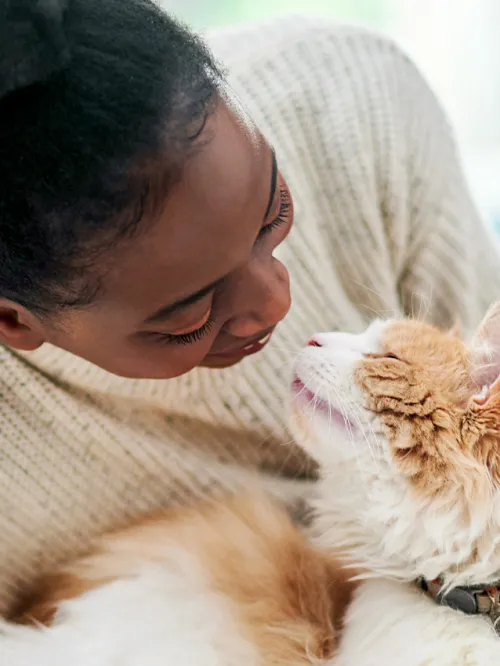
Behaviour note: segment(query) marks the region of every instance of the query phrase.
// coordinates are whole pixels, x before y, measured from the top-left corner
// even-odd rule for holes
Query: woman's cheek
[[[154,373],[160,373],[162,378],[174,378],[182,375],[192,370],[201,363],[210,350],[213,340],[201,340],[191,344],[170,343],[164,347],[161,353],[156,356]]]

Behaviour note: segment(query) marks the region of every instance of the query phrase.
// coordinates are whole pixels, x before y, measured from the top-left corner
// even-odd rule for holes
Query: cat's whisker
[[[364,305],[362,309],[371,314],[376,319],[387,319],[400,318],[401,313],[391,308],[384,310],[377,309],[367,305]]]
[[[410,311],[411,319],[415,321],[422,322],[427,321],[428,316],[430,312],[432,303],[432,285],[428,288],[430,289],[429,293],[425,293],[421,292],[418,295],[416,292],[412,292],[411,297],[411,304]],[[418,313],[419,314],[415,315],[414,303],[417,298],[418,300]]]
[[[347,432],[349,437],[350,443],[354,451],[357,464],[359,469],[361,469],[360,465],[359,452],[355,442],[354,434],[351,427],[350,420],[348,417],[341,398],[336,390],[337,399],[336,404],[344,420]],[[329,405],[331,405],[333,401],[329,400]]]
[[[378,309],[378,310],[372,307],[365,305],[362,308],[374,314],[376,318],[389,318],[398,317],[402,314],[397,307]],[[352,282],[356,285],[375,296],[377,300],[384,302],[385,291],[377,291],[371,287],[364,283],[358,280],[353,279]]]
[[[344,420],[346,431],[351,444],[358,460],[359,455],[355,443],[355,439],[350,420],[347,413],[346,407],[346,403],[353,408],[353,416],[356,421],[369,449],[374,462],[378,465],[377,459],[373,451],[372,445],[364,430],[362,422],[354,404],[345,397],[340,396],[334,387],[330,387],[336,392],[335,408],[339,410]],[[307,382],[304,382],[304,387],[299,394],[305,389],[311,392],[314,397],[309,401],[308,405],[312,405],[312,414],[307,415],[309,421],[312,422],[315,416],[317,403],[317,396],[324,388],[328,381],[323,380],[316,391],[312,391]],[[328,396],[328,434],[330,435],[332,428],[332,401],[330,398],[328,386],[326,392]]]
[[[369,430],[370,434],[372,435],[375,442],[375,444],[379,451],[383,450],[382,449],[382,445],[377,434],[375,432],[371,424],[367,423],[366,426]],[[377,456],[373,456],[375,462],[377,466],[377,471],[379,471],[379,460]],[[371,447],[372,443],[367,434],[367,440],[369,443],[371,449]]]
[[[364,423],[363,423],[359,414],[357,405],[355,405],[353,401],[347,400],[344,396],[344,398],[339,394],[338,390],[332,387],[337,395],[339,407],[343,416],[349,431],[353,445],[357,454],[357,448],[355,445],[352,431],[349,424],[350,423],[344,403],[351,407],[353,417],[357,424],[368,447],[370,454],[378,469],[378,460],[373,450],[371,441],[366,433]],[[369,425],[368,426],[375,438],[375,434]]]

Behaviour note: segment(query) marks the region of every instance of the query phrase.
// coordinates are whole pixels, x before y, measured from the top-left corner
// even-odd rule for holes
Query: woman
[[[147,0],[67,0],[34,2],[2,0],[0,55],[0,336],[2,342],[0,476],[0,610],[5,610],[21,585],[59,560],[83,550],[94,535],[124,523],[134,515],[171,502],[184,502],[213,491],[244,487],[257,480],[292,498],[314,471],[290,442],[284,426],[288,358],[313,331],[332,328],[358,329],[375,315],[414,313],[448,327],[458,318],[467,329],[499,293],[498,257],[469,199],[448,126],[436,101],[410,62],[390,42],[366,33],[301,18],[212,34],[208,43],[228,71],[228,84],[205,46]]]

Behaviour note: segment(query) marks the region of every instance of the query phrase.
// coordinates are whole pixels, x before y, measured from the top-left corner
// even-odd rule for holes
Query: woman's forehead
[[[220,208],[223,213],[227,205],[239,205],[245,196],[250,199],[255,192],[255,186],[259,181],[266,164],[269,148],[262,136],[253,126],[248,126],[239,115],[235,115],[230,107],[224,104],[219,107],[217,111],[209,121],[205,130],[208,140],[201,150],[191,159],[186,164],[181,177],[174,187],[166,203],[166,207],[173,219],[185,210],[191,214],[195,212],[193,203],[208,204],[211,211]]]

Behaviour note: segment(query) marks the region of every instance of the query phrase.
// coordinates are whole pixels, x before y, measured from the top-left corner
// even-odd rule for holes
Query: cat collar
[[[500,637],[500,582],[494,585],[484,586],[458,587],[451,589],[446,589],[443,584],[440,578],[430,581],[420,577],[417,581],[417,585],[439,604],[462,612],[468,615],[481,615],[486,616],[490,619],[496,632]]]

